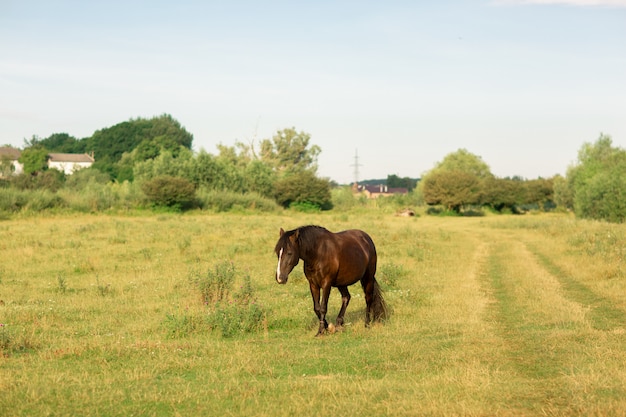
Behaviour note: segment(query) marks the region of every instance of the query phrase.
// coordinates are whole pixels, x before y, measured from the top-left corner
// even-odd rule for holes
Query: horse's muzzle
[[[284,276],[276,275],[276,281],[280,284],[286,284],[288,280],[288,276]]]

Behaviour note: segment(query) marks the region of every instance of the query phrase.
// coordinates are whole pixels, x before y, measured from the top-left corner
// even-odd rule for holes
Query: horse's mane
[[[278,241],[274,251],[277,252],[285,245],[285,241],[291,236],[296,234],[297,243],[301,251],[306,251],[310,248],[315,247],[318,236],[330,233],[332,233],[322,226],[312,225],[305,225],[307,226],[302,226],[284,233]]]
[[[307,249],[315,246],[320,235],[323,235],[331,233],[325,228],[321,226],[313,225],[306,225],[308,226],[303,226],[296,229],[299,233],[298,234],[298,243],[302,251],[306,251]]]

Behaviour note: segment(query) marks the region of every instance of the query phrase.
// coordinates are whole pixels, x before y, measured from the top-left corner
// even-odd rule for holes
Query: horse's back
[[[338,251],[340,272],[339,281],[345,280],[355,282],[367,276],[373,276],[376,270],[377,256],[375,246],[370,236],[364,231],[357,229],[352,229],[340,232],[336,234],[340,242],[341,251]]]
[[[344,245],[350,245],[355,244],[361,247],[363,251],[370,255],[376,255],[376,251],[374,243],[371,237],[367,233],[362,230],[358,229],[350,229],[338,233],[335,235],[341,236],[345,242]]]

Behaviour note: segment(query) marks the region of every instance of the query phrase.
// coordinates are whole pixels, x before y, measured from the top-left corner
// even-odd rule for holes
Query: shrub
[[[161,207],[169,207],[181,210],[190,208],[196,204],[195,195],[196,191],[194,185],[184,178],[168,176],[160,176],[142,183],[141,187],[148,199],[154,206]]]
[[[328,210],[333,207],[331,198],[330,185],[329,181],[325,179],[317,178],[312,172],[306,171],[286,175],[275,183],[275,197],[277,202],[284,207],[289,207],[294,203],[308,203],[319,206],[323,210]]]

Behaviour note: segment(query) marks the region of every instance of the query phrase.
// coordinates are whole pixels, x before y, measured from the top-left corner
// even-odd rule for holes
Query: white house
[[[84,154],[51,153],[48,156],[48,167],[56,169],[63,172],[67,175],[71,175],[75,171],[84,168],[90,167],[95,161],[92,155]]]
[[[23,173],[23,165],[18,160],[21,155],[20,150],[15,148],[9,147],[0,147],[0,163],[7,162],[12,165],[12,173],[16,175]],[[0,177],[4,176],[3,175],[3,171],[4,170],[0,169]]]

